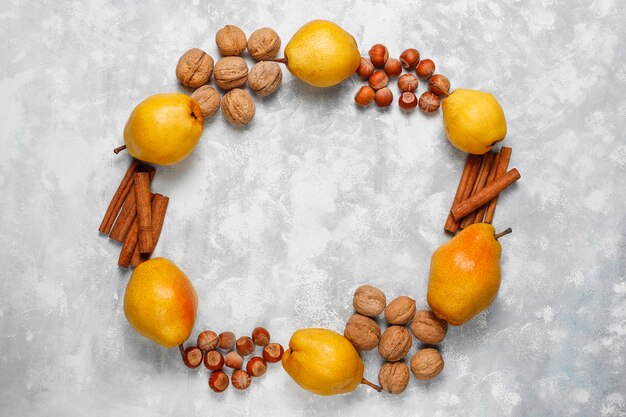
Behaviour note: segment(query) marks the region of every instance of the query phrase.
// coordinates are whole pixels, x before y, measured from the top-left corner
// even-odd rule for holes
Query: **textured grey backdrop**
[[[177,2],[4,0],[0,8],[0,193],[0,414],[37,416],[376,415],[426,416],[625,415],[626,253],[626,116],[625,3],[619,0],[494,2],[365,1]],[[261,25],[276,28],[285,43],[300,25],[315,17],[334,19],[355,35],[364,54],[376,41],[387,44],[393,57],[412,45],[431,58],[454,85],[491,91],[502,101],[510,131],[505,143],[514,149],[512,161],[524,178],[503,195],[494,222],[499,230],[511,225],[515,232],[503,240],[503,285],[495,305],[466,326],[451,329],[442,349],[447,365],[441,377],[427,384],[412,379],[404,395],[393,397],[362,388],[347,396],[320,398],[299,389],[277,365],[246,392],[209,393],[205,370],[190,371],[182,367],[176,349],[165,350],[135,334],[123,317],[122,300],[129,273],[115,266],[119,247],[97,233],[99,221],[129,160],[127,155],[114,156],[111,149],[121,143],[124,122],[135,103],[155,92],[182,91],[173,73],[178,58],[188,47],[200,47],[217,57],[213,34],[230,22],[250,33]],[[394,104],[389,110],[356,109],[352,98],[360,83],[355,77],[335,88],[322,90],[308,87],[285,72],[284,86],[273,97],[257,100],[257,117],[247,129],[231,128],[220,115],[208,123],[201,141],[188,161],[159,171],[153,189],[172,197],[158,253],[175,261],[191,277],[200,298],[196,333],[206,327],[243,333],[263,324],[285,345],[294,329],[321,325],[340,331],[351,313],[351,295],[356,286],[369,281],[385,290],[389,298],[408,293],[424,308],[429,259],[433,250],[447,239],[441,229],[465,158],[445,140],[440,115],[402,114]],[[365,355],[366,375],[375,381],[380,361],[375,352]]]

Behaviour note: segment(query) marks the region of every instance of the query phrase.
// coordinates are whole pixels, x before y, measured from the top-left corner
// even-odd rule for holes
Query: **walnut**
[[[415,315],[411,323],[411,331],[415,337],[423,343],[432,344],[436,344],[440,343],[445,339],[448,327],[448,323],[444,320],[437,318],[432,311],[426,310],[420,310]]]
[[[354,345],[357,350],[367,351],[375,348],[378,344],[381,337],[381,330],[375,321],[367,317],[360,314],[354,314],[348,322],[344,330],[344,336]]]
[[[233,56],[221,58],[215,65],[215,74],[214,76],[216,84],[222,89],[229,90],[242,86],[246,82],[248,74],[248,69],[246,63],[242,57],[231,57]]]
[[[222,102],[222,111],[227,120],[234,125],[246,125],[253,119],[256,109],[253,99],[246,91],[239,89],[233,89],[224,95]]]
[[[400,296],[390,302],[385,311],[385,318],[389,324],[403,325],[409,322],[414,316],[416,309],[416,302],[412,298],[405,296]]]
[[[369,317],[376,317],[385,309],[386,303],[386,297],[382,291],[370,285],[363,285],[355,290],[353,301],[353,305],[356,312]]]
[[[241,29],[233,25],[227,25],[216,33],[215,40],[218,48],[223,56],[240,56],[247,47],[247,42],[245,34]]]
[[[248,85],[257,95],[269,95],[276,91],[280,86],[282,79],[282,72],[279,64],[267,61],[263,61],[255,64],[250,71],[248,77]]]
[[[196,88],[208,83],[213,72],[214,62],[212,57],[205,52],[197,48],[192,48],[183,54],[179,60],[176,69],[176,75],[182,84],[188,87]]]
[[[205,85],[195,90],[191,97],[199,103],[204,119],[211,117],[219,110],[220,106],[221,96],[212,86]]]
[[[407,365],[403,362],[385,362],[382,366],[379,372],[378,378],[380,386],[387,392],[393,394],[399,394],[406,390],[410,377],[410,373]]]
[[[265,27],[257,30],[251,34],[248,43],[248,51],[253,58],[257,60],[272,58],[276,57],[280,49],[281,43],[281,39],[275,31],[269,28]]]
[[[408,330],[402,326],[392,325],[382,334],[378,348],[379,353],[382,358],[388,361],[393,362],[400,360],[408,353],[412,345],[412,338]]]
[[[423,380],[429,380],[440,374],[444,367],[443,359],[438,350],[431,348],[425,348],[415,353],[410,361],[411,370],[416,379]]]

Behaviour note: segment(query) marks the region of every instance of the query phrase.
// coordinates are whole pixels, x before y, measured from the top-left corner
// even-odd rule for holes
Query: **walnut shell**
[[[385,309],[386,303],[386,298],[383,292],[374,286],[368,285],[363,285],[355,290],[353,301],[353,306],[356,312],[369,317],[376,317]]]
[[[190,96],[198,102],[204,118],[208,118],[212,116],[219,110],[220,106],[221,96],[212,86],[205,85],[194,91],[194,93]]]
[[[208,83],[213,72],[214,64],[213,58],[205,52],[197,48],[192,48],[184,53],[178,61],[176,69],[176,75],[182,84],[188,87],[196,88]]]
[[[444,367],[444,362],[442,357],[438,350],[431,348],[425,348],[415,353],[410,360],[411,371],[416,378],[420,380],[429,380],[440,374]]]
[[[215,72],[214,76],[216,84],[222,89],[229,90],[242,86],[246,82],[248,75],[248,68],[244,58],[233,56],[229,56],[219,59],[215,66]]]
[[[412,345],[412,338],[408,330],[402,326],[392,325],[382,334],[378,348],[379,353],[382,358],[388,361],[393,362],[400,360],[408,353]]]
[[[276,57],[280,49],[281,43],[281,39],[275,31],[267,27],[263,27],[252,33],[248,41],[248,50],[251,56],[256,60],[272,58]]]
[[[399,394],[406,390],[410,377],[410,373],[407,365],[403,362],[385,362],[380,369],[378,377],[379,385],[387,392],[393,394]]]
[[[279,64],[274,62],[264,61],[255,64],[250,71],[248,75],[248,85],[255,93],[262,96],[271,94],[279,88],[282,80],[282,72]]]
[[[398,325],[403,325],[409,322],[414,316],[416,309],[416,302],[412,298],[405,296],[400,296],[390,302],[385,310],[385,317],[388,323]]]
[[[432,311],[426,310],[419,310],[415,315],[410,326],[411,331],[415,337],[423,343],[432,344],[436,344],[440,343],[445,339],[448,327],[448,323],[444,320],[437,318]]]
[[[240,125],[247,125],[254,117],[256,109],[253,99],[246,91],[239,89],[233,89],[224,95],[222,102],[222,111],[227,120],[232,124],[237,126]]]
[[[344,336],[354,345],[357,350],[367,351],[375,348],[379,343],[381,336],[381,332],[380,328],[375,321],[368,317],[358,314],[354,314],[349,320],[344,330]]]
[[[232,25],[226,25],[216,33],[215,40],[218,48],[223,56],[238,56],[243,53],[247,46],[247,40],[244,32],[236,26]]]

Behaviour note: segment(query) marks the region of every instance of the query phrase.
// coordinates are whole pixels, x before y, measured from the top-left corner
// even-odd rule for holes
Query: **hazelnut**
[[[433,74],[435,70],[435,65],[433,61],[429,59],[423,59],[425,60],[420,61],[416,68],[416,72],[419,77],[421,78],[426,79],[430,78]]]
[[[423,343],[432,344],[436,344],[440,343],[445,339],[448,327],[448,323],[444,320],[437,318],[432,311],[426,310],[421,310],[416,312],[410,326],[411,331],[415,337]]]
[[[187,87],[196,88],[208,83],[213,72],[214,64],[213,58],[205,52],[197,48],[192,48],[184,53],[179,60],[176,67],[176,75],[180,82]]]
[[[365,79],[367,79],[371,76],[374,71],[374,66],[371,61],[365,58],[361,57],[359,66],[356,71],[356,74],[361,77]]]
[[[356,289],[353,299],[353,307],[357,313],[370,317],[376,317],[385,309],[386,303],[386,298],[383,292],[374,286],[368,285],[362,285]]]
[[[236,342],[236,349],[239,354],[243,356],[247,356],[254,352],[255,346],[253,341],[250,337],[246,336],[241,336],[243,337],[238,338]]]
[[[415,353],[410,360],[411,371],[416,378],[420,380],[429,380],[440,374],[444,367],[444,362],[438,350],[431,348],[425,348]]]
[[[219,352],[215,350],[211,350],[206,353],[204,359],[204,364],[207,369],[215,371],[221,369],[224,365],[224,359],[223,355]]]
[[[224,364],[228,367],[234,369],[239,369],[242,367],[243,363],[243,357],[238,353],[234,351],[230,351],[232,352],[227,353],[224,359]]]
[[[251,122],[254,117],[256,109],[253,99],[246,91],[239,89],[234,89],[225,94],[222,100],[222,112],[229,122],[234,125],[245,125]]]
[[[185,365],[189,368],[194,369],[198,367],[202,363],[203,359],[203,354],[202,350],[195,346],[193,346],[185,349],[183,353],[183,361]]]
[[[402,65],[405,69],[410,70],[414,69],[418,64],[420,60],[420,55],[419,51],[413,48],[409,48],[402,52],[400,56],[400,61]]]
[[[251,382],[251,377],[246,371],[242,370],[237,370],[232,373],[231,379],[233,387],[239,390],[245,390],[250,386]]]
[[[368,317],[357,313],[350,318],[344,330],[344,336],[354,345],[357,350],[367,351],[375,348],[378,344],[380,340],[381,334],[380,328],[375,321]]]
[[[221,349],[225,350],[229,350],[233,348],[235,344],[236,340],[235,335],[231,332],[224,332],[219,334],[219,340],[218,347]]]
[[[375,98],[375,102],[378,107],[387,107],[392,103],[393,99],[393,94],[389,88],[386,87],[376,91]]]
[[[418,101],[414,93],[410,92],[403,92],[399,99],[399,105],[402,110],[402,111],[409,112],[413,110],[417,105]]]
[[[217,334],[210,330],[206,330],[199,334],[197,340],[197,344],[200,349],[204,351],[210,351],[216,348],[219,342],[219,338]]]
[[[412,298],[405,296],[399,296],[388,304],[385,311],[385,317],[388,323],[398,325],[403,325],[409,322],[414,316],[416,309],[416,302]]]
[[[256,60],[272,58],[276,57],[280,49],[281,43],[281,39],[275,31],[266,27],[264,27],[257,30],[251,34],[248,40],[248,50],[251,56]]]
[[[449,95],[450,85],[450,81],[444,76],[440,74],[435,74],[429,79],[428,84],[429,90],[435,94],[439,96],[443,96],[447,97]]]
[[[391,59],[388,59],[384,66],[384,70],[386,74],[390,77],[394,77],[399,76],[402,72],[402,66],[399,60],[398,60],[394,58],[389,58]]]
[[[382,70],[376,70],[371,76],[369,79],[369,85],[372,89],[377,90],[378,90],[387,86],[388,82],[388,77],[386,73]]]
[[[417,77],[412,74],[405,74],[400,76],[397,83],[399,89],[403,92],[413,92],[417,89],[418,81]]]
[[[214,78],[217,86],[225,90],[230,90],[242,86],[246,82],[248,75],[248,69],[245,61],[243,58],[235,56],[229,56],[219,59],[215,65],[215,71]]]
[[[398,361],[404,357],[409,351],[412,345],[412,338],[409,332],[404,326],[392,325],[385,330],[382,334],[378,348],[379,353],[382,358],[388,361],[393,362]]]
[[[375,94],[375,90],[368,86],[362,86],[355,95],[354,99],[357,104],[364,107],[370,105],[374,100]]]
[[[370,60],[375,67],[382,67],[387,61],[389,56],[387,48],[381,44],[375,44],[369,51]]]
[[[246,370],[249,375],[253,377],[257,377],[261,376],[265,373],[267,369],[267,365],[265,360],[261,357],[255,356],[249,360],[246,366]]]
[[[247,40],[244,32],[236,26],[232,25],[227,25],[217,31],[215,38],[216,44],[222,55],[227,56],[240,56],[246,48],[247,44]]]
[[[379,383],[383,390],[392,394],[399,394],[406,390],[410,377],[410,373],[407,365],[403,362],[385,362],[380,369],[378,377]]]
[[[275,62],[262,61],[255,64],[250,71],[248,75],[248,86],[257,94],[263,96],[272,94],[280,87],[282,80],[282,71],[279,64]]]
[[[276,343],[271,343],[264,347],[262,355],[264,360],[269,363],[275,363],[281,360],[284,352],[283,348],[280,344]]]
[[[419,109],[426,113],[430,113],[436,111],[440,106],[440,98],[436,95],[430,91],[426,91],[420,96],[419,101]]]
[[[269,344],[270,339],[270,335],[268,331],[264,328],[262,327],[257,327],[253,330],[252,335],[252,339],[255,345],[260,346],[265,346]]]
[[[227,388],[229,384],[229,380],[228,376],[225,372],[221,371],[215,371],[210,374],[209,381],[209,387],[214,391],[218,393],[223,392]]]
[[[212,86],[204,85],[199,88],[195,90],[191,97],[198,102],[199,105],[204,118],[208,118],[212,116],[219,110],[220,106],[221,96]]]

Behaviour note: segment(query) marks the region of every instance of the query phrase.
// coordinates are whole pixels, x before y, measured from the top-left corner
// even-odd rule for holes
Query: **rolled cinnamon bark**
[[[508,167],[512,152],[512,148],[508,147],[502,147],[500,153],[500,157],[496,171],[495,177],[497,178],[503,175],[506,171]],[[498,199],[497,195],[489,202],[485,216],[485,223],[492,223]]]
[[[462,175],[461,176],[453,202],[451,209],[452,210],[464,199],[468,197],[471,192],[479,170],[481,161],[481,157],[477,155],[468,154]],[[444,230],[454,234],[459,229],[459,224],[452,216],[450,212],[444,226]]]
[[[102,233],[108,234],[110,231],[123,203],[126,199],[131,189],[133,182],[134,173],[135,173],[139,165],[137,160],[133,159],[132,163],[127,170],[106,211],[103,219],[99,227],[99,231]]]
[[[110,238],[121,243],[123,242],[135,218],[137,212],[136,207],[135,185],[133,183],[131,190],[128,194],[121,211],[109,235]],[[146,171],[150,173],[150,183],[151,183],[156,173],[155,169],[151,167],[145,167]]]
[[[162,229],[167,208],[169,202],[169,198],[160,194],[154,194],[152,202],[152,224],[153,240],[155,247],[158,242]],[[140,263],[151,258],[153,251],[145,254],[141,254],[138,247],[136,246],[131,260],[131,264],[134,268]]]
[[[151,203],[152,195],[150,191],[150,181],[148,173],[138,172],[135,178],[135,189],[137,217],[139,235],[138,240],[139,253],[148,253],[152,251],[154,247],[153,243],[152,234]]]
[[[474,195],[483,188],[487,180],[493,162],[494,156],[493,152],[488,152],[482,156],[483,158],[478,177],[472,191],[471,195]],[[461,222],[460,227],[464,228],[473,223],[475,213],[469,213]]]

